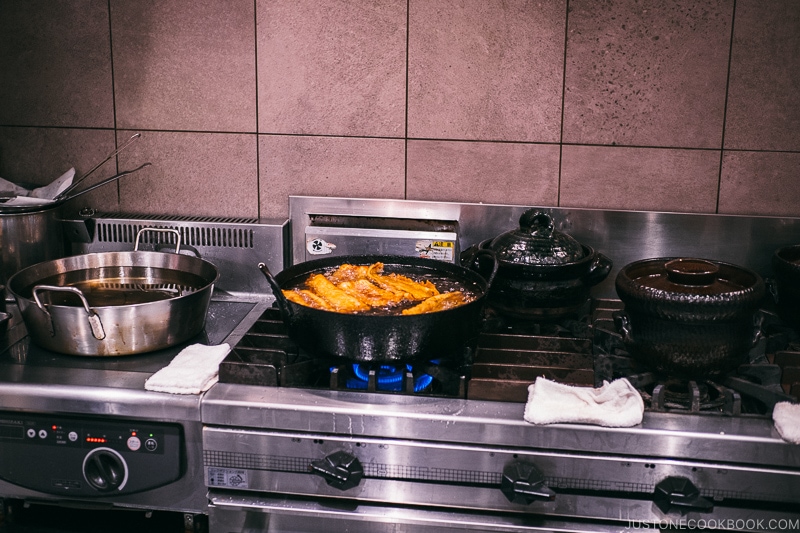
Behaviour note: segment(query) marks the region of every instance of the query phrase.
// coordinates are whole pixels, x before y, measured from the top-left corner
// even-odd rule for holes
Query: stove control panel
[[[74,496],[107,496],[134,493],[158,487],[179,479],[182,475],[183,441],[181,425],[106,418],[0,412],[0,478],[16,485],[51,494],[66,494]]]

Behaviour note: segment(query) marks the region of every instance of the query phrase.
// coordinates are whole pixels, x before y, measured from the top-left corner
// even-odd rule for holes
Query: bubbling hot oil
[[[416,271],[386,269],[382,274],[390,274],[394,272],[407,277],[418,283],[424,283],[429,280],[440,293],[459,291],[463,294],[464,300],[460,305],[464,305],[477,299],[482,293],[476,283],[459,281],[450,277],[434,274],[426,270]],[[418,305],[421,301],[411,301],[405,300],[398,303],[386,306],[375,306],[366,311],[360,311],[356,314],[372,316],[391,316],[402,315],[402,311]],[[310,289],[304,281],[317,273],[325,275],[333,273],[338,267],[334,267],[321,272],[313,272],[304,275],[303,279],[288,285],[287,289],[299,288],[304,289]]]

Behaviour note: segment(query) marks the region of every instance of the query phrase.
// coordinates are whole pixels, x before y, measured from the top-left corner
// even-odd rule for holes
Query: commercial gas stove
[[[21,505],[54,505],[84,509],[164,511],[184,514],[186,529],[201,531],[207,514],[207,495],[203,481],[201,407],[201,395],[177,395],[145,391],[145,380],[168,363],[186,346],[196,343],[211,345],[222,344],[261,302],[271,298],[262,276],[248,276],[248,268],[259,274],[256,265],[262,260],[278,271],[282,268],[288,222],[218,219],[147,217],[87,213],[64,222],[74,254],[132,250],[137,231],[143,227],[166,227],[180,230],[185,251],[213,262],[220,271],[202,333],[182,344],[150,353],[125,356],[87,357],[53,353],[32,343],[13,300],[4,302],[11,317],[9,328],[1,334],[0,371],[0,498],[7,507]],[[141,250],[174,249],[174,236],[155,233],[143,239]]]
[[[701,257],[738,264],[769,276],[771,254],[779,247],[800,241],[800,219],[548,209],[561,229],[611,258],[615,266],[606,280],[595,287],[585,316],[557,324],[508,324],[487,312],[482,330],[459,364],[358,368],[344,361],[332,361],[299,348],[287,335],[279,311],[265,301],[228,337],[235,347],[220,367],[220,381],[202,398],[203,461],[211,531],[329,532],[538,531],[623,531],[678,528],[767,531],[800,528],[800,446],[784,441],[774,427],[769,411],[776,401],[796,401],[797,344],[784,329],[754,347],[748,365],[719,384],[661,383],[626,354],[615,330],[614,315],[621,307],[612,282],[620,268],[636,259],[671,256]],[[525,207],[382,200],[293,197],[289,200],[293,264],[326,254],[396,253],[456,262],[462,249],[514,228]],[[523,420],[528,385],[539,376],[574,385],[595,385],[625,375],[640,389],[647,405],[642,424],[624,429],[584,424],[533,425]],[[763,311],[765,322],[775,321],[768,304]]]

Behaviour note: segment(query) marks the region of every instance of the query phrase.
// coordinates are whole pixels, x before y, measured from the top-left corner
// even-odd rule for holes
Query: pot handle
[[[613,266],[613,262],[608,257],[603,254],[598,252],[592,263],[588,272],[585,276],[584,279],[585,284],[590,287],[602,282],[609,274]]]
[[[286,319],[291,318],[294,314],[287,298],[283,295],[281,287],[270,271],[265,263],[261,262],[258,267],[267,279],[275,297],[280,310]]]
[[[182,241],[181,233],[177,229],[169,228],[150,227],[146,227],[139,230],[136,235],[135,242],[134,251],[138,251],[140,240],[141,235],[146,232],[167,233],[172,233],[176,235],[175,253],[180,255],[180,252]]]
[[[630,319],[628,315],[625,311],[617,311],[612,314],[613,320],[616,327],[623,339],[623,341],[627,341],[630,337],[631,332],[631,328]]]
[[[497,274],[499,266],[499,262],[494,251],[489,249],[478,249],[469,255],[468,260],[468,264],[465,266],[478,273],[486,280],[487,285],[486,290],[488,291],[492,284]],[[491,270],[487,278],[480,270],[480,256],[486,256],[491,258],[492,264]]]
[[[764,279],[767,292],[772,299],[775,304],[780,304],[779,297],[779,291],[777,285],[777,281],[773,278],[768,277]]]
[[[63,292],[71,292],[79,297],[88,316],[88,320],[93,336],[98,340],[103,340],[106,336],[100,317],[89,305],[83,293],[76,287],[66,286],[36,285],[32,291],[34,301],[41,311],[45,313],[49,320],[49,332],[51,336],[55,336],[55,330],[52,316],[40,299],[39,293],[44,291]]]

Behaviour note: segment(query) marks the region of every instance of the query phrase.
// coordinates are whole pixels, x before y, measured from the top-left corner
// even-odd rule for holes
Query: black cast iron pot
[[[620,271],[615,282],[618,295],[625,305],[624,311],[616,313],[615,320],[631,353],[649,367],[671,375],[692,378],[698,378],[730,371],[743,363],[746,356],[760,336],[760,329],[755,323],[754,316],[765,295],[765,284],[761,277],[753,271],[731,264],[695,258],[656,258],[632,262]]]
[[[776,306],[779,316],[791,327],[800,330],[800,245],[792,245],[776,250],[772,258],[772,263],[774,279],[774,284],[771,288],[776,302]]]
[[[362,363],[395,363],[442,359],[457,360],[463,358],[465,346],[477,338],[480,328],[485,297],[497,271],[497,264],[491,252],[486,252],[475,258],[471,269],[437,260],[413,257],[377,255],[351,256],[335,256],[303,262],[285,269],[273,277],[262,262],[259,267],[269,281],[290,336],[299,345],[316,353]],[[420,277],[430,278],[437,287],[441,284],[471,292],[476,298],[466,304],[440,311],[415,315],[383,315],[344,313],[317,309],[288,301],[281,290],[299,285],[313,273],[330,271],[342,264],[369,265],[377,262],[384,263],[384,273],[394,272],[415,278]],[[477,270],[487,270],[486,278]]]
[[[611,260],[591,247],[579,243],[569,235],[556,231],[551,216],[533,209],[525,212],[520,218],[520,228],[503,234],[493,239],[488,239],[466,250],[462,255],[462,263],[469,264],[477,251],[490,250],[496,254],[499,263],[498,272],[487,298],[487,304],[504,315],[516,318],[536,320],[554,320],[577,315],[584,310],[590,297],[590,288],[607,278],[613,264]]]

